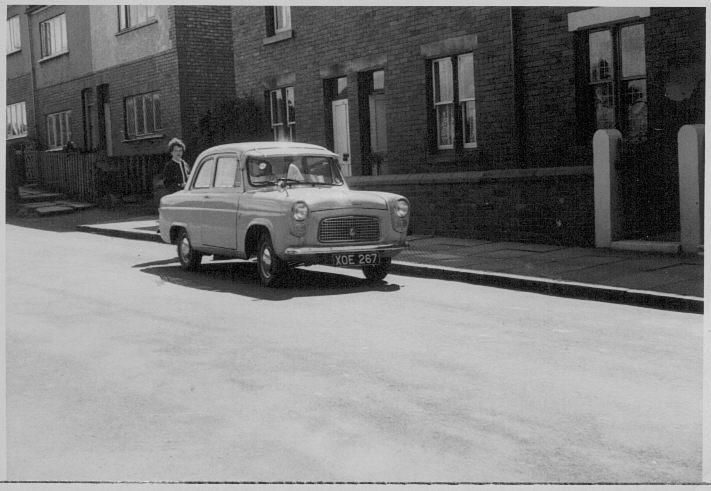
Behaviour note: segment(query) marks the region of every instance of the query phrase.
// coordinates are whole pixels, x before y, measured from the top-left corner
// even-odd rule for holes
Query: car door
[[[191,179],[182,204],[179,221],[184,221],[187,227],[194,248],[205,243],[203,237],[203,228],[207,218],[205,196],[211,188],[214,175],[215,163],[214,157],[209,156],[197,163],[195,169],[191,174]],[[192,173],[196,175],[192,179]]]
[[[237,248],[236,228],[239,203],[243,188],[236,155],[232,154],[215,155],[215,164],[213,185],[206,189],[203,196],[204,208],[204,220],[202,226],[202,233],[203,243],[207,246],[233,250]]]

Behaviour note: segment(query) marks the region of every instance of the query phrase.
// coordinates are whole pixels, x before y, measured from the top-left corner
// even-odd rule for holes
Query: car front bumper
[[[391,258],[409,246],[406,242],[396,242],[394,243],[363,245],[329,246],[307,247],[287,247],[284,253],[286,260],[292,262],[303,262],[318,263],[327,262],[333,254],[342,254],[361,253],[378,252],[382,257]]]

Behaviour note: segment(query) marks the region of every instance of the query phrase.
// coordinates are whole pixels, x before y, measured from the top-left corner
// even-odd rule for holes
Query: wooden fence
[[[153,177],[162,171],[163,163],[168,159],[164,154],[115,157],[109,157],[101,153],[31,152],[26,152],[25,161],[31,163],[36,171],[36,179],[44,189],[65,194],[74,198],[96,203],[108,195],[114,195],[120,198],[131,195],[143,195],[147,197],[153,194],[152,185]]]

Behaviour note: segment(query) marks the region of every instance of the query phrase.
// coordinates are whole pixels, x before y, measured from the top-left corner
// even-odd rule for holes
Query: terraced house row
[[[625,238],[675,237],[679,228],[677,134],[683,125],[704,123],[705,8],[609,7],[376,7],[100,5],[12,5],[8,7],[7,100],[7,145],[32,145],[46,151],[61,151],[69,146],[114,155],[164,154],[170,137],[183,137],[193,157],[207,146],[229,140],[277,139],[321,144],[341,154],[352,187],[388,190],[409,196],[413,204],[413,233],[588,245],[594,242],[592,135],[600,128],[615,128],[622,134],[624,165],[617,178],[624,191],[619,209],[625,216]]]

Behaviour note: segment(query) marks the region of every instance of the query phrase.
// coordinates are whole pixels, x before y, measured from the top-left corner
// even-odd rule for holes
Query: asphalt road
[[[555,297],[444,281],[391,275],[379,285],[366,285],[359,272],[324,267],[297,270],[281,289],[260,288],[254,263],[210,262],[197,274],[180,271],[172,246],[66,231],[54,231],[6,225],[7,467],[8,480],[346,481],[507,482],[697,482],[701,480],[702,390],[702,316]]]

